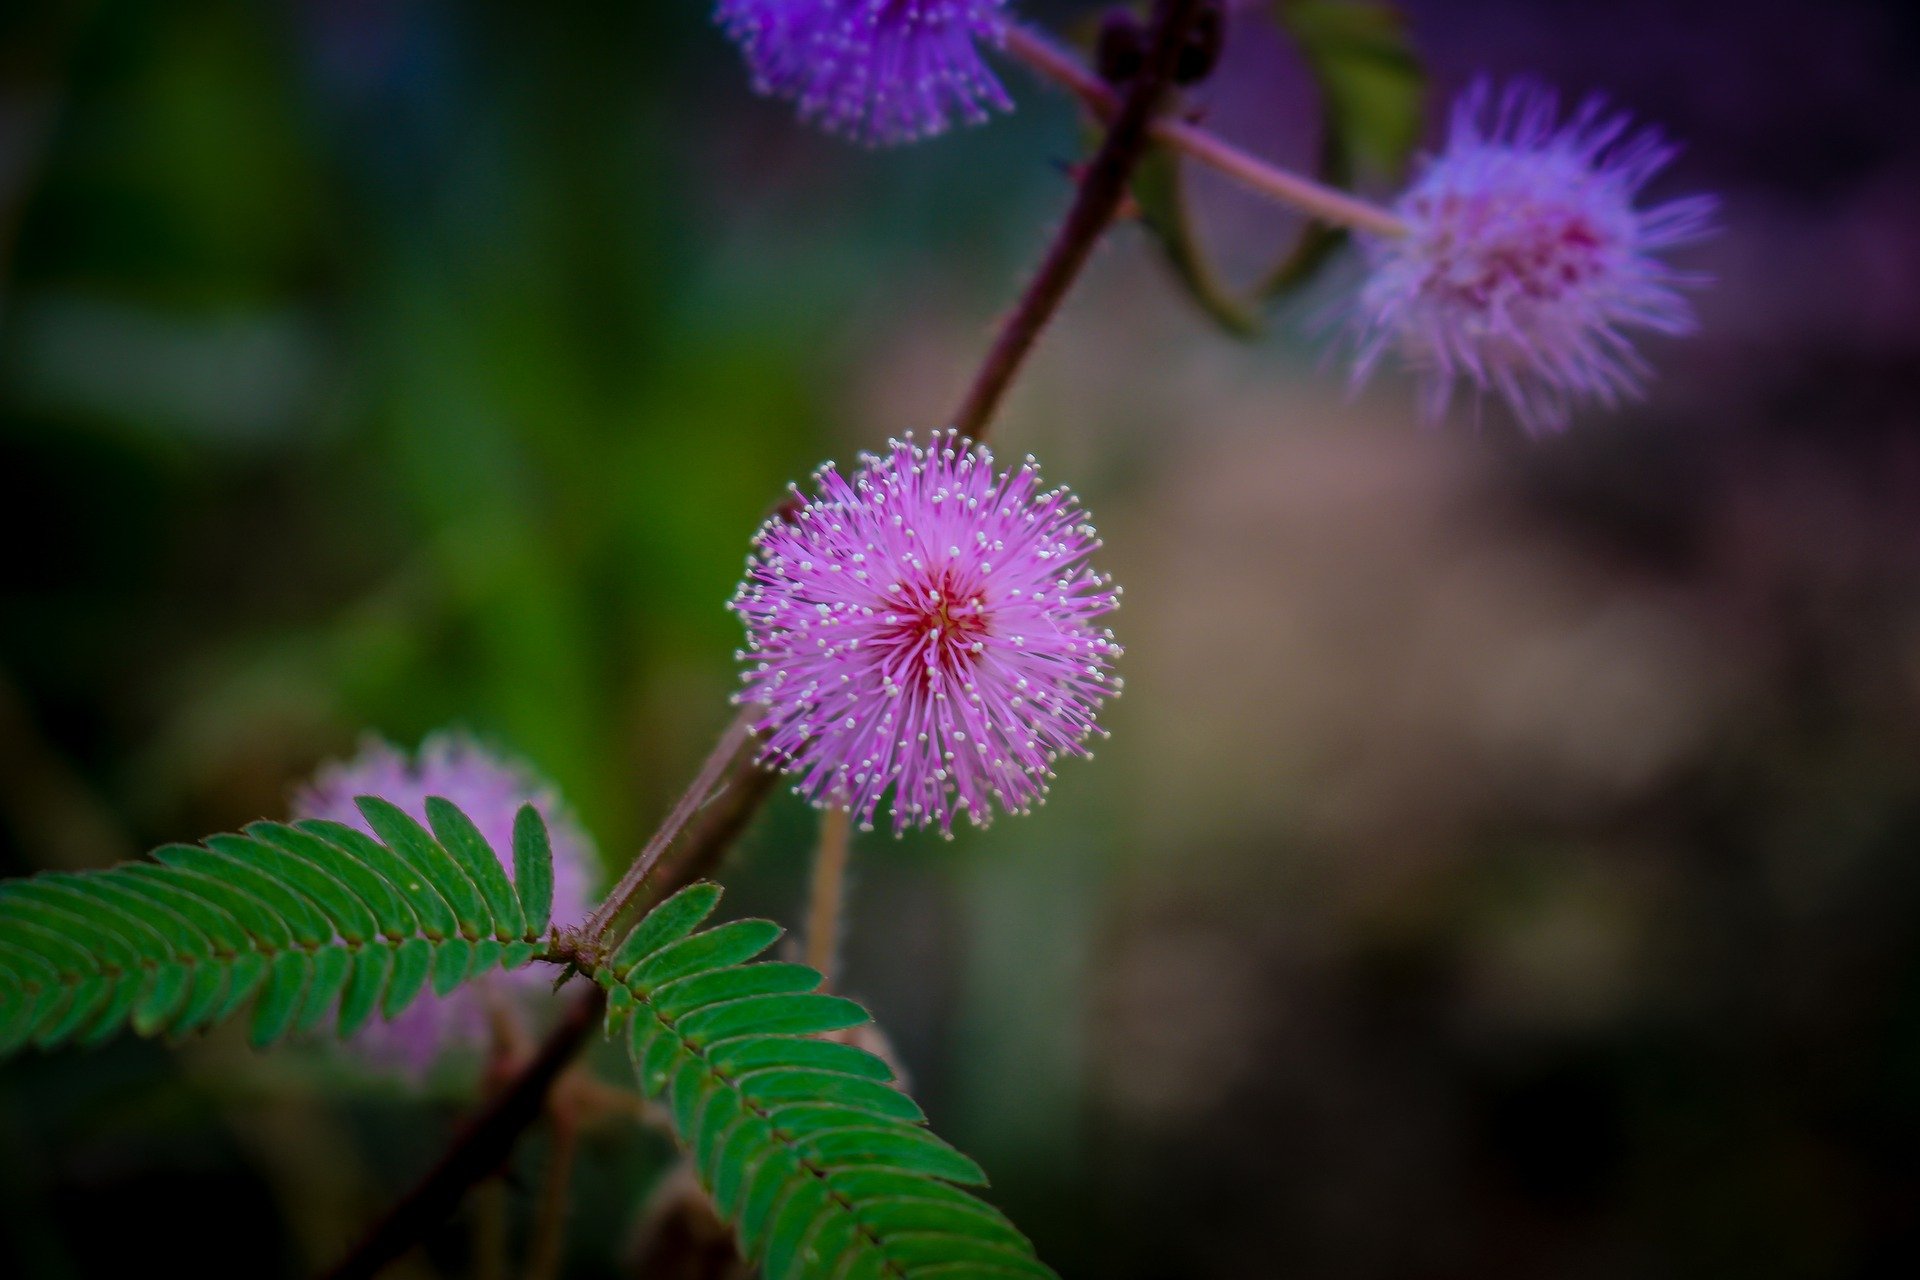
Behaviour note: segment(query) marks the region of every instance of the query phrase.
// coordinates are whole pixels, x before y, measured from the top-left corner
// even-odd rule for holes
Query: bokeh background
[[[1920,19],[1899,3],[1407,3],[1437,103],[1482,71],[1603,90],[1688,143],[1656,193],[1720,192],[1725,233],[1685,261],[1715,274],[1698,338],[1649,346],[1660,376],[1647,403],[1527,442],[1496,409],[1423,430],[1398,378],[1348,400],[1326,330],[1340,269],[1251,343],[1214,330],[1131,226],[1104,248],[996,429],[1088,499],[1125,588],[1126,688],[1097,761],[1066,766],[1045,812],[955,841],[862,839],[846,983],[878,1011],[937,1126],[994,1173],[994,1194],[1068,1278],[1909,1276],[1920,1260],[1920,129]],[[790,478],[948,413],[1064,199],[1080,128],[1065,100],[1009,67],[1019,114],[933,144],[873,154],[815,135],[751,92],[700,0],[560,4],[387,0],[68,0],[0,15],[0,870],[88,867],[283,811],[292,785],[371,729],[406,743],[453,723],[513,747],[557,780],[612,860],[635,848],[725,722],[737,629],[724,612],[750,533]],[[130,1042],[0,1067],[0,1275],[73,1278],[179,1265],[207,1274],[307,1275],[431,1158],[466,1102],[347,1078],[317,1050],[257,1056],[223,1034],[176,1049]],[[643,1218],[670,1153],[654,1135],[616,1125],[588,1141],[568,1275],[637,1277]],[[1312,158],[1317,107],[1289,50],[1243,11],[1208,101],[1221,130],[1283,161]],[[735,908],[797,920],[809,815],[783,795],[723,872]],[[1278,211],[1200,182],[1199,208],[1229,272],[1255,270],[1299,229]],[[460,1219],[396,1274],[468,1275],[472,1222]],[[517,1233],[539,1184],[536,1137],[493,1195]],[[1028,6],[1064,28],[1089,5]]]

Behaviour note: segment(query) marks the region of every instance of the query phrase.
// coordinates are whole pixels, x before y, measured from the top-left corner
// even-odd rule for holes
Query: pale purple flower
[[[764,759],[797,776],[797,790],[821,805],[845,806],[867,827],[888,790],[894,830],[935,823],[948,834],[958,813],[983,826],[992,818],[991,802],[1020,813],[1045,797],[1053,761],[1062,754],[1084,755],[1101,703],[1121,687],[1108,671],[1122,650],[1097,620],[1117,607],[1118,589],[1084,562],[1100,545],[1076,499],[1062,488],[1042,492],[1035,462],[997,473],[989,451],[945,431],[923,448],[908,437],[879,456],[863,454],[851,478],[828,465],[816,473],[818,496],[800,497],[760,530],[746,579],[731,604],[749,633],[741,701],[763,703]]]
[[[802,117],[866,144],[892,144],[936,135],[956,121],[983,122],[990,108],[1010,110],[1013,104],[979,53],[979,43],[999,44],[1005,31],[1004,0],[718,0],[715,19],[743,50],[757,91],[794,101]]]
[[[1693,330],[1693,312],[1679,291],[1704,279],[1672,269],[1655,254],[1709,235],[1714,200],[1698,196],[1637,208],[1638,192],[1677,152],[1655,129],[1632,129],[1630,120],[1593,97],[1561,124],[1552,92],[1524,81],[1495,96],[1484,82],[1472,87],[1454,106],[1447,144],[1394,206],[1407,234],[1365,239],[1370,269],[1352,318],[1359,340],[1354,380],[1365,380],[1387,349],[1396,350],[1419,375],[1425,416],[1443,417],[1457,382],[1504,397],[1528,432],[1563,429],[1572,404],[1591,399],[1609,406],[1637,393],[1648,369],[1627,336],[1636,329],[1677,336]]]
[[[444,733],[427,738],[415,758],[372,736],[352,759],[325,765],[294,799],[295,819],[329,819],[374,834],[354,802],[360,795],[383,798],[426,825],[425,799],[436,795],[453,803],[470,818],[513,878],[512,836],[519,807],[532,802],[548,826],[553,859],[552,919],[556,925],[580,923],[590,910],[589,892],[598,875],[593,847],[551,787],[524,765],[491,751],[462,734]],[[520,997],[549,988],[553,975],[535,964],[507,973],[497,971],[469,982],[443,997],[427,990],[390,1022],[374,1017],[347,1044],[371,1065],[422,1076],[449,1052],[478,1050],[488,1042],[489,1000]]]

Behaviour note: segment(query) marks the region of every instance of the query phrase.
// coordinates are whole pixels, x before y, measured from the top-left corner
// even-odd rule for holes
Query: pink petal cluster
[[[992,802],[1017,813],[1044,799],[1053,762],[1063,754],[1086,755],[1098,709],[1122,684],[1109,673],[1121,649],[1098,621],[1117,607],[1118,588],[1085,564],[1100,543],[1075,498],[1063,488],[1043,491],[1034,461],[999,473],[988,450],[946,431],[922,447],[909,436],[879,455],[863,455],[851,477],[828,465],[815,474],[818,491],[760,529],[746,579],[732,602],[748,633],[742,701],[763,704],[764,759],[798,778],[796,790],[820,804],[846,807],[867,827],[888,791],[894,830],[935,823],[948,834],[958,813],[983,826],[992,818]]]
[[[1420,376],[1425,416],[1442,418],[1458,382],[1504,397],[1528,432],[1563,429],[1573,403],[1591,399],[1609,406],[1637,393],[1648,368],[1627,337],[1634,329],[1676,335],[1693,330],[1692,312],[1679,290],[1703,280],[1670,267],[1655,254],[1707,236],[1715,201],[1695,196],[1643,208],[1635,206],[1640,190],[1676,153],[1655,130],[1631,128],[1629,119],[1592,98],[1562,124],[1553,93],[1527,82],[1510,86],[1496,98],[1484,82],[1463,95],[1453,110],[1448,142],[1394,206],[1408,230],[1404,236],[1369,238],[1364,245],[1371,266],[1353,317],[1359,340],[1354,379],[1364,381],[1387,350],[1396,350]]]
[[[560,802],[555,791],[523,765],[493,753],[464,735],[444,733],[426,739],[415,758],[374,737],[351,759],[324,766],[294,798],[294,819],[329,819],[374,834],[354,803],[357,796],[380,796],[425,825],[425,799],[436,795],[455,804],[473,821],[512,879],[512,836],[515,818],[522,805],[532,803],[548,825],[553,858],[552,918],[556,924],[579,923],[590,910],[589,892],[597,875],[593,846]],[[372,1020],[347,1043],[368,1064],[422,1077],[449,1052],[478,1050],[489,1036],[489,1002],[511,992],[518,996],[548,989],[553,975],[531,965],[508,973],[496,972],[466,984],[443,997],[427,990],[391,1021]]]
[[[941,133],[955,121],[982,122],[990,109],[1011,110],[1012,102],[980,56],[979,43],[999,44],[1005,28],[1004,0],[718,0],[715,19],[743,51],[758,91],[794,101],[802,117],[869,145],[905,142]]]

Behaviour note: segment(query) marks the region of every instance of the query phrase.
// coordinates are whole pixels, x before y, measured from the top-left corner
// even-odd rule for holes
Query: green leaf
[[[769,962],[700,973],[656,988],[653,994],[654,1005],[669,1018],[701,1006],[751,996],[810,992],[819,985],[820,975],[805,965]]]
[[[894,1077],[892,1069],[876,1056],[855,1046],[824,1040],[797,1040],[781,1036],[734,1040],[714,1046],[706,1054],[717,1069],[736,1076],[773,1067],[801,1068],[841,1073],[881,1082],[891,1081]]]
[[[308,831],[278,823],[256,822],[246,828],[247,833],[261,843],[275,846],[341,882],[354,893],[374,917],[376,932],[390,939],[399,939],[418,931],[419,920],[407,901],[394,886],[373,867],[351,857],[342,857],[339,847]]]
[[[493,919],[495,936],[502,941],[521,938],[526,929],[522,907],[499,859],[472,821],[454,805],[441,797],[433,796],[426,800],[426,813],[433,833],[458,862],[482,894]]]
[[[415,915],[418,932],[433,940],[459,933],[459,924],[452,907],[412,865],[386,846],[354,827],[325,820],[304,820],[296,824],[296,829],[317,836],[376,873],[402,897]],[[410,936],[416,929],[407,927],[402,933]]]
[[[771,945],[781,934],[780,927],[766,920],[742,920],[732,922],[670,944],[651,954],[625,976],[625,982],[637,991],[649,989],[682,978],[752,959]]]
[[[336,1027],[337,1034],[343,1038],[351,1036],[362,1027],[375,1010],[394,965],[394,949],[382,946],[364,948],[355,956],[352,973],[341,999]]]
[[[621,980],[626,979],[635,965],[667,944],[688,935],[711,915],[723,894],[720,886],[707,882],[698,882],[680,891],[657,906],[629,934],[607,962],[606,969]]]
[[[985,1183],[977,1164],[932,1134],[914,1100],[887,1084],[893,1073],[880,1059],[858,1047],[812,1037],[865,1023],[868,1015],[854,1002],[818,992],[819,975],[803,965],[747,962],[775,940],[779,929],[763,921],[737,921],[694,934],[718,901],[718,889],[707,886],[681,892],[641,921],[593,978],[611,989],[609,1007],[628,1044],[643,1092],[661,1103],[716,1207],[734,1227],[743,1252],[769,1280],[914,1280],[932,1274],[1052,1278],[1027,1241],[1004,1217],[958,1185]]]
[[[250,1035],[261,1046],[320,1027],[337,1009],[340,1034],[352,1034],[377,1010],[393,1018],[429,987],[442,995],[497,966],[526,963],[536,946],[521,938],[526,917],[505,873],[469,820],[445,800],[432,803],[432,834],[383,801],[369,799],[362,809],[391,845],[335,822],[253,823],[245,835],[214,835],[198,846],[170,845],[155,851],[154,860],[83,873],[48,873],[0,883],[0,1055],[30,1044],[93,1043],[129,1025],[140,1035],[177,1037],[237,1014],[252,1000]],[[774,991],[773,979],[756,976],[726,989]]]
[[[390,1019],[406,1008],[424,987],[434,960],[433,945],[423,937],[405,940],[393,953],[392,972],[382,1005],[383,1016]]]
[[[279,953],[269,964],[265,987],[255,1006],[249,1038],[256,1048],[262,1048],[276,1041],[290,1029],[313,966],[310,953],[295,950]]]
[[[236,836],[212,836],[205,843],[211,848],[248,863],[281,882],[312,904],[325,917],[321,930],[323,939],[337,935],[353,943],[363,943],[378,932],[378,924],[367,905],[326,872],[276,846],[246,837]]]
[[[319,1026],[334,1007],[351,976],[358,949],[337,946],[324,948],[313,954],[311,976],[292,1029],[297,1033],[308,1032]]]
[[[430,975],[431,987],[436,995],[447,995],[464,981],[472,967],[473,945],[461,937],[440,942],[435,949]]]
[[[526,803],[516,814],[514,829],[514,884],[522,909],[527,938],[537,938],[545,934],[549,926],[553,885],[552,858],[548,832],[536,808]]]
[[[420,824],[396,806],[376,796],[356,797],[356,805],[382,841],[412,867],[423,880],[432,886],[453,910],[461,932],[469,941],[493,933],[491,914],[481,893],[455,857],[442,848]]]
[[[698,1046],[747,1035],[813,1035],[857,1026],[868,1020],[865,1009],[852,1001],[825,994],[759,996],[713,1005],[687,1014],[679,1019],[678,1030],[688,1040]]]

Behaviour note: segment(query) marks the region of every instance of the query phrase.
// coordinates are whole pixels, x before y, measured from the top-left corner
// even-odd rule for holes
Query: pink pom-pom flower
[[[979,53],[980,43],[999,44],[1005,31],[1004,0],[718,0],[715,19],[743,51],[757,91],[793,101],[804,119],[868,145],[901,143],[940,134],[957,121],[980,123],[991,109],[1011,110],[1012,102]]]
[[[453,803],[471,819],[512,879],[512,841],[515,818],[523,804],[533,803],[548,827],[553,861],[552,920],[557,924],[579,923],[588,914],[590,890],[597,876],[593,845],[561,804],[555,791],[525,766],[486,749],[463,734],[445,733],[427,738],[414,758],[374,737],[351,759],[326,765],[295,795],[293,818],[333,820],[375,834],[355,804],[357,796],[378,796],[425,825],[427,797],[436,795]],[[550,987],[552,973],[537,965],[485,975],[442,996],[426,990],[391,1021],[371,1020],[347,1042],[350,1049],[370,1065],[421,1078],[448,1054],[478,1051],[489,1041],[489,1001],[522,998]]]
[[[1709,235],[1715,201],[1701,195],[1640,208],[1640,190],[1677,151],[1652,129],[1632,129],[1629,119],[1591,98],[1563,124],[1552,92],[1522,81],[1495,97],[1486,83],[1476,84],[1455,104],[1446,145],[1394,205],[1407,233],[1364,240],[1370,270],[1351,317],[1359,339],[1354,381],[1364,381],[1387,351],[1396,350],[1421,379],[1424,416],[1442,418],[1459,381],[1501,396],[1531,434],[1563,429],[1574,403],[1591,400],[1610,406],[1637,394],[1648,369],[1628,338],[1636,329],[1675,336],[1693,330],[1693,312],[1679,291],[1704,279],[1675,270],[1655,255]]]
[[[867,827],[888,791],[894,830],[936,823],[947,834],[961,812],[978,826],[991,820],[993,803],[1018,813],[1044,798],[1053,762],[1063,754],[1085,755],[1101,703],[1121,688],[1110,667],[1121,651],[1099,619],[1116,608],[1119,589],[1085,563],[1100,544],[1075,498],[1064,489],[1042,490],[1034,461],[999,473],[988,450],[946,431],[923,447],[909,437],[843,475],[830,464],[816,473],[818,490],[763,526],[743,584],[732,602],[748,633],[742,701],[763,704],[764,760],[798,777],[797,790],[821,805],[846,807]]]

